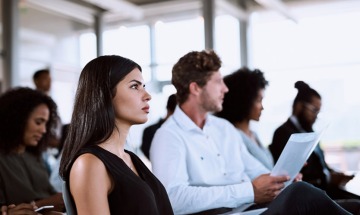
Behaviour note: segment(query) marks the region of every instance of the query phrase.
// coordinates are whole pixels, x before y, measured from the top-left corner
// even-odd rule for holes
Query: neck
[[[14,148],[14,152],[17,154],[23,154],[25,151],[26,150],[26,146],[22,145],[19,145],[15,150]]]
[[[249,127],[250,123],[249,120],[244,120],[242,121],[236,122],[235,121],[234,126],[237,128],[243,131],[246,135],[251,136],[252,136],[251,134],[250,125]]]
[[[124,151],[127,137],[129,132],[130,126],[124,126],[116,125],[118,126],[114,128],[112,133],[110,137],[105,141],[104,142],[99,144],[101,147],[109,151],[122,157],[125,152]]]
[[[205,123],[208,112],[204,110],[203,110],[197,106],[193,105],[189,102],[185,102],[184,104],[180,105],[180,107],[185,114],[200,128],[202,129]]]

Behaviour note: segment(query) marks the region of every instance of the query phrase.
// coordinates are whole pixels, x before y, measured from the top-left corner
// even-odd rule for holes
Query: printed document
[[[319,133],[315,132],[303,133],[295,133],[291,135],[279,158],[277,162],[272,170],[270,175],[275,176],[288,175],[291,179],[285,183],[285,187],[292,183],[296,176],[300,171],[318,143],[325,129],[324,129]]]

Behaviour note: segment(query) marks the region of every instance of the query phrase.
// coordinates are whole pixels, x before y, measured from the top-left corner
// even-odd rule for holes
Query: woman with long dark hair
[[[82,71],[80,76],[73,113],[68,133],[63,150],[62,158],[60,166],[60,174],[67,183],[77,214],[95,215],[118,214],[173,214],[169,199],[163,186],[135,154],[124,149],[129,130],[132,125],[146,123],[149,110],[148,102],[152,98],[145,89],[144,80],[141,73],[141,67],[132,60],[119,56],[112,55],[99,57],[89,62]]]

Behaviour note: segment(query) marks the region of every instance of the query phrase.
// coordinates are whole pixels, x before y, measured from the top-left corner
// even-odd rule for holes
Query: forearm
[[[230,208],[234,208],[247,203],[252,203],[254,200],[254,195],[252,186],[251,182],[242,182],[244,183],[230,185],[205,187],[199,186],[194,186],[182,185],[171,188],[167,191],[175,214],[187,214],[217,208],[225,207]]]

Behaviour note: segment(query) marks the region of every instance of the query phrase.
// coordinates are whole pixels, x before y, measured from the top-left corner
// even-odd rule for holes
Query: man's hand
[[[345,175],[344,173],[338,172],[333,171],[332,173],[331,171],[331,175],[330,184],[332,185],[339,186],[343,186],[350,180],[354,178],[354,175]]]
[[[15,205],[3,206],[1,209],[2,215],[35,215],[39,214],[34,210],[37,208],[34,204],[30,204],[24,203],[23,204]]]
[[[51,196],[45,199],[43,199],[36,201],[36,205],[39,207],[47,205],[54,205],[54,208],[52,209],[48,209],[45,211],[57,211],[61,212],[65,210],[65,205],[62,197],[62,193],[58,193],[56,194]]]
[[[263,174],[258,177],[252,181],[252,183],[254,191],[254,202],[257,203],[263,203],[272,201],[280,192],[281,190],[284,186],[284,182],[288,181],[290,177],[286,176],[271,176],[268,174]]]
[[[293,182],[303,181],[302,180],[303,177],[302,173],[298,173],[295,177]]]

